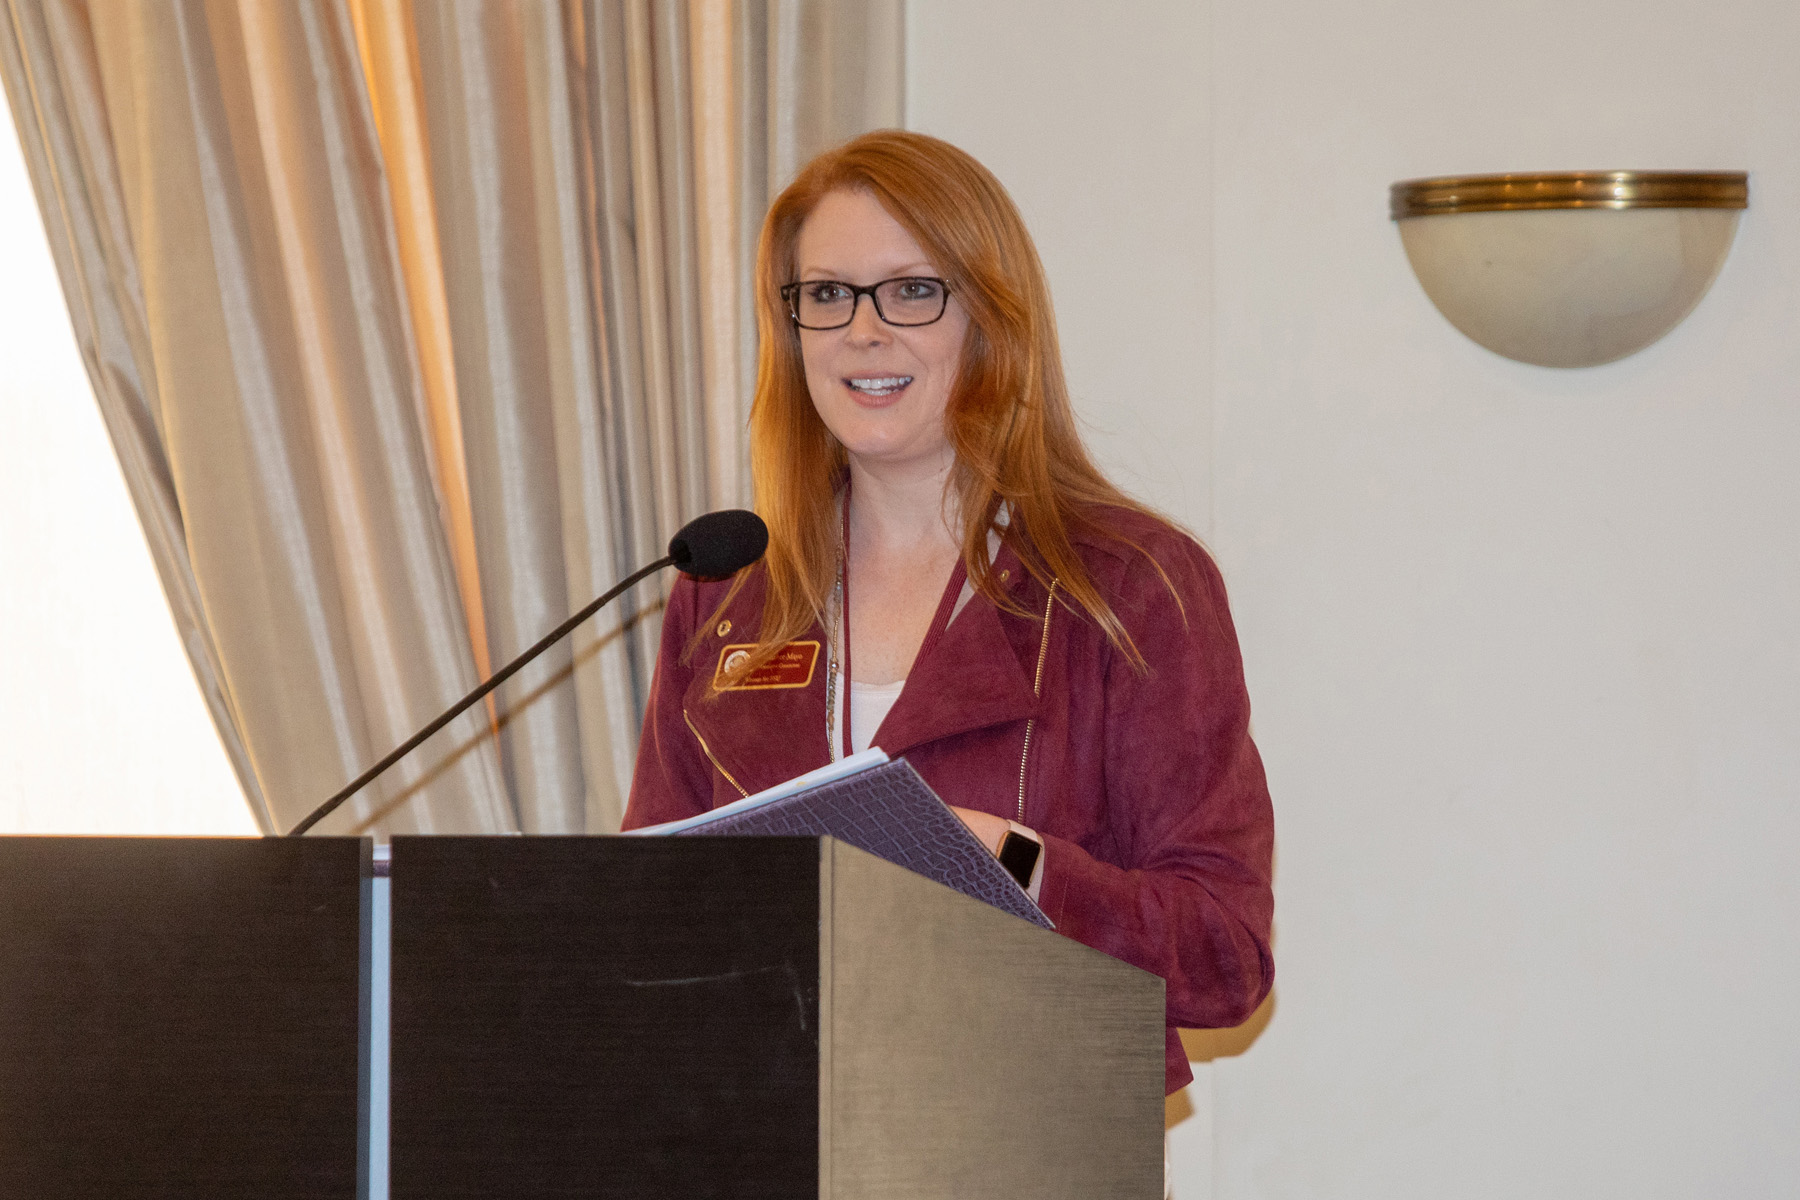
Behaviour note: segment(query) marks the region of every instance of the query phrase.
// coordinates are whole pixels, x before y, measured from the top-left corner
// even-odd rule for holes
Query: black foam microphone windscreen
[[[689,522],[670,540],[668,552],[676,567],[687,574],[702,578],[721,578],[729,576],[760,559],[768,546],[768,531],[764,522],[752,511],[733,509],[708,513]]]

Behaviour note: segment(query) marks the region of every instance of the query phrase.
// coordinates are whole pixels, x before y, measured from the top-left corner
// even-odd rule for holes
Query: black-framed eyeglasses
[[[950,287],[948,281],[934,277],[907,276],[883,280],[867,287],[836,280],[813,280],[790,283],[779,289],[796,325],[807,330],[831,330],[846,327],[853,321],[858,303],[863,295],[869,296],[881,321],[895,327],[914,327],[928,325],[940,320],[946,311]]]

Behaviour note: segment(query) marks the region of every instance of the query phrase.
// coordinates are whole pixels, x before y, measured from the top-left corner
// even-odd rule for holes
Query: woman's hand
[[[991,854],[997,855],[1000,843],[1010,828],[1007,820],[989,813],[952,806],[952,810],[986,847]]]

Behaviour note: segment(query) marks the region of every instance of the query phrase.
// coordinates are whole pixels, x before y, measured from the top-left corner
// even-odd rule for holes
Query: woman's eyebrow
[[[931,263],[920,261],[889,270],[879,278],[884,279],[935,276],[936,270]],[[850,281],[850,273],[838,271],[828,268],[815,266],[803,268],[797,276],[802,279],[814,279],[840,281]]]

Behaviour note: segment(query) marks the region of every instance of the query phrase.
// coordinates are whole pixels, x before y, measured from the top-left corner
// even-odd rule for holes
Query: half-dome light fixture
[[[1430,299],[1450,322],[1476,342],[1506,357],[1543,366],[1572,367],[1605,364],[1647,347],[1679,323],[1704,296],[1729,253],[1740,211],[1747,207],[1747,175],[1742,172],[1577,172],[1461,176],[1402,181],[1391,186],[1391,210],[1412,267]]]

